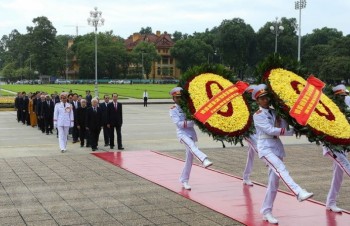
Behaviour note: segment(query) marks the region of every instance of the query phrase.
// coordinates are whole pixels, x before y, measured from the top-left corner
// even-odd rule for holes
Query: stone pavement
[[[237,222],[155,184],[97,158],[90,154],[90,149],[80,148],[80,144],[72,144],[69,139],[68,152],[63,154],[59,151],[57,138],[53,135],[45,135],[35,128],[22,125],[15,120],[15,112],[0,112],[0,225],[242,225]],[[183,146],[176,139],[175,126],[171,123],[168,113],[169,104],[151,104],[146,108],[140,105],[124,105],[123,143],[126,151],[153,150],[162,151],[177,157],[184,158]],[[321,149],[314,144],[310,144],[304,139],[290,138],[285,139],[287,155],[286,164],[295,181],[305,188],[315,193],[315,200],[324,202],[328,191],[332,172],[332,162],[322,156]],[[246,147],[239,147],[226,144],[226,148],[222,148],[221,143],[213,141],[207,135],[203,134],[197,129],[199,136],[199,145],[214,163],[213,168],[235,175],[241,176],[245,164],[246,152]],[[262,161],[256,158],[252,176],[252,180],[266,184],[267,179],[266,168]],[[350,190],[349,178],[345,177],[338,203],[339,207],[350,210],[350,198],[347,194]],[[280,189],[287,190],[285,186],[281,183]],[[100,151],[108,151],[101,146]],[[103,145],[103,139],[101,135],[100,140]]]

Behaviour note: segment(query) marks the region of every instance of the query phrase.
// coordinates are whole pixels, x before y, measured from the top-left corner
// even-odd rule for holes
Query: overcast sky
[[[25,34],[27,26],[33,26],[32,19],[41,16],[46,16],[57,30],[57,34],[64,34],[75,35],[77,25],[80,36],[93,31],[92,27],[88,26],[86,19],[90,16],[89,12],[96,6],[102,11],[102,16],[105,20],[105,25],[97,29],[102,32],[113,30],[113,33],[125,38],[144,27],[150,26],[154,32],[158,31],[172,33],[177,30],[183,33],[192,34],[196,31],[201,32],[219,25],[224,19],[241,18],[257,32],[266,22],[275,20],[276,17],[299,18],[299,10],[295,10],[295,0],[156,0],[75,0],[0,0],[0,37],[9,34],[13,29],[17,29],[20,33]],[[302,11],[302,35],[311,33],[313,29],[325,27],[334,28],[346,35],[350,34],[349,20],[350,16],[350,0],[307,0],[307,6]]]

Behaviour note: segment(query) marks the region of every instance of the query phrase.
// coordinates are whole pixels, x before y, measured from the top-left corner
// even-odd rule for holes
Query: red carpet
[[[262,217],[259,211],[266,191],[266,187],[257,183],[253,187],[243,186],[241,178],[226,174],[218,171],[205,169],[199,166],[193,166],[191,175],[190,184],[193,190],[189,191],[183,189],[178,179],[182,169],[184,162],[182,161],[160,153],[149,151],[133,151],[129,152],[120,152],[92,153],[96,156],[115,165],[166,188],[240,222],[247,225],[270,225],[266,222],[262,221]],[[285,192],[279,192],[275,201],[273,214],[279,221],[279,225],[302,226],[306,225],[327,226],[335,226],[350,225],[350,213],[337,214],[326,210],[324,205],[312,200],[299,203],[295,197]]]

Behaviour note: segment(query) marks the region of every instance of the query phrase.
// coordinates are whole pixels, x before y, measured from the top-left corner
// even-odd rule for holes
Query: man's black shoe
[[[124,150],[124,147],[118,147],[118,150]]]

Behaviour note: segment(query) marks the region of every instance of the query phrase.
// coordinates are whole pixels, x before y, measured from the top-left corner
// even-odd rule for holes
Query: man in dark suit
[[[102,112],[100,108],[99,110],[98,104],[98,100],[94,97],[91,102],[91,107],[87,109],[86,115],[86,119],[85,123],[86,127],[90,134],[90,140],[92,151],[94,151],[98,150],[98,140],[102,124]]]
[[[15,100],[15,108],[17,112],[17,118],[18,124],[21,120],[21,112],[22,114],[20,107],[20,102],[22,99],[22,93],[20,92],[18,92],[16,97]]]
[[[103,102],[99,104],[100,108],[102,111],[102,121],[103,129],[104,141],[105,147],[109,146],[110,142],[110,138],[109,140],[110,134],[110,130],[107,126],[108,123],[107,118],[108,118],[107,113],[107,107],[109,103],[109,95],[104,95],[104,102]]]
[[[20,102],[22,111],[22,123],[25,124],[30,125],[29,118],[28,107],[29,103],[29,99],[27,95],[26,96],[26,92],[22,92],[23,97],[22,100],[24,101]]]
[[[72,101],[71,103],[73,107],[73,113],[75,119],[77,117],[77,110],[80,106],[80,102],[78,102],[78,96],[75,92],[72,97]],[[73,125],[72,131],[73,143],[77,143],[78,141],[79,135],[79,131],[77,127],[77,121],[75,120],[74,123],[74,127]]]
[[[46,95],[46,99],[45,100],[42,104],[42,115],[44,120],[46,135],[52,134],[53,126],[53,120],[54,110],[55,106],[49,95]]]
[[[107,119],[108,123],[107,126],[110,130],[110,148],[113,149],[114,147],[114,128],[116,129],[117,137],[118,150],[123,150],[124,148],[122,144],[122,140],[121,129],[123,122],[122,108],[122,104],[118,102],[117,103],[118,98],[118,94],[115,93],[111,95],[113,100],[112,102],[108,104],[107,111]]]
[[[74,120],[77,124],[77,127],[79,131],[79,134],[81,147],[84,147],[85,140],[86,138],[86,147],[90,147],[90,139],[88,131],[86,129],[86,118],[87,110],[86,101],[87,100],[83,99],[81,101],[81,107],[78,108],[76,114],[76,118],[75,116]]]
[[[46,99],[45,100],[45,95],[43,94],[41,94],[40,97],[39,101],[38,99],[36,110],[38,111],[36,112],[38,119],[38,125],[39,129],[43,132],[41,133],[45,133],[45,125],[43,113],[44,113],[43,108],[44,103]]]

